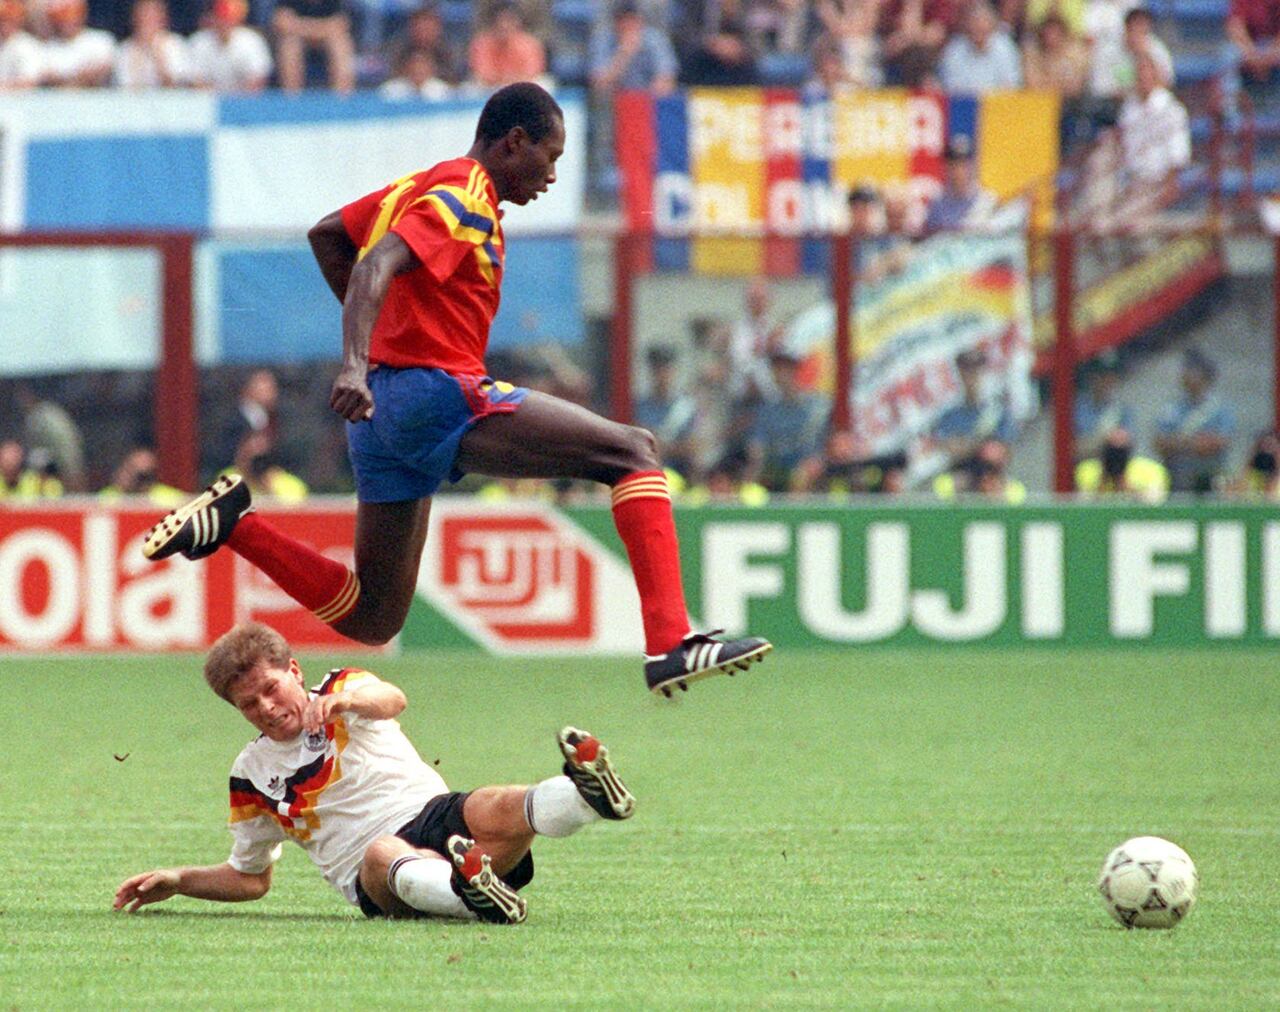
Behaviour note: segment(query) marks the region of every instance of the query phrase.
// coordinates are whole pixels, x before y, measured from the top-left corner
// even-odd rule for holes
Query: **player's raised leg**
[[[613,820],[628,819],[634,812],[635,800],[613,767],[607,747],[588,732],[566,726],[558,735],[557,740],[564,759],[563,772],[572,782],[583,799],[603,818]]]
[[[354,605],[346,615],[329,621],[336,631],[360,642],[377,645],[387,642],[402,629],[412,602],[429,524],[430,498],[380,503],[358,502],[355,531],[355,560],[360,590]]]
[[[370,645],[385,643],[400,631],[411,603],[429,520],[429,498],[382,503],[360,503],[356,509],[355,572],[286,534],[254,512],[248,487],[239,475],[222,476],[197,497],[163,517],[148,533],[142,552],[155,562],[178,553],[193,560],[208,556],[224,545],[268,575],[290,596],[345,636]]]
[[[427,916],[485,920],[494,923],[518,923],[524,920],[527,912],[526,902],[493,871],[490,854],[470,840],[454,834],[444,847],[445,856],[428,848],[419,848],[396,836],[381,836],[366,849],[359,873],[361,905],[367,915],[406,918]]]
[[[645,430],[608,420],[581,407],[546,394],[530,391],[516,412],[483,417],[462,439],[456,463],[460,471],[507,477],[576,478],[597,481],[612,487],[614,523],[626,548],[640,596],[646,647],[645,675],[650,690],[670,695],[673,688],[717,672],[730,673],[750,665],[772,649],[767,641],[753,637],[724,641],[709,633],[691,633],[682,587],[678,544],[667,481],[659,461],[654,436]]]

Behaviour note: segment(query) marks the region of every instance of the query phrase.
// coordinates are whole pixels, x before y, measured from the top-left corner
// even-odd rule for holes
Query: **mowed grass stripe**
[[[373,666],[409,693],[404,728],[454,787],[536,780],[559,771],[553,732],[567,722],[601,734],[640,801],[635,820],[539,844],[528,923],[514,930],[450,923],[366,924],[326,886],[298,848],[287,848],[272,893],[258,904],[219,906],[180,898],[129,919],[107,910],[120,878],[156,865],[223,861],[226,769],[251,729],[201,683],[198,657],[5,660],[10,703],[0,718],[8,753],[0,794],[6,816],[0,860],[0,1003],[7,1007],[150,1007],[265,1008],[330,1001],[393,1009],[426,1003],[519,1007],[798,1007],[827,1006],[1254,1007],[1280,1004],[1279,760],[1273,753],[1280,684],[1270,654],[1221,651],[1180,654],[781,652],[740,678],[710,680],[673,705],[646,696],[635,662],[584,660],[510,661],[432,654],[380,659]],[[1202,901],[1187,923],[1172,933],[1128,933],[1111,924],[1092,890],[1098,864],[1116,842],[1144,831],[1172,837],[1189,849],[1202,874]],[[311,681],[347,657],[303,659]]]

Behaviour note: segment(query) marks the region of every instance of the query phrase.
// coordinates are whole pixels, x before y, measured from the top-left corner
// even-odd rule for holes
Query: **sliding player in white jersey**
[[[230,777],[230,828],[234,841],[229,859],[220,865],[158,869],[129,877],[117,890],[113,907],[130,911],[178,895],[221,901],[255,900],[266,894],[285,838],[300,844],[330,884],[368,916],[476,918],[497,923],[517,923],[526,917],[526,902],[517,892],[533,878],[532,843],[535,835],[565,837],[590,822],[629,818],[635,801],[616,774],[605,747],[589,733],[566,727],[558,736],[564,773],[529,787],[483,787],[470,792],[450,792],[437,771],[422,760],[394,718],[407,706],[402,690],[362,669],[337,669],[310,693],[283,637],[264,625],[250,623],[235,628],[216,641],[204,666],[207,683],[261,732],[236,758]]]

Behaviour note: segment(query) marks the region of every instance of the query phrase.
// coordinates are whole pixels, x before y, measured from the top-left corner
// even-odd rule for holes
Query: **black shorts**
[[[452,792],[433,797],[416,817],[399,829],[394,835],[419,848],[431,850],[448,859],[447,844],[449,837],[456,834],[469,838],[473,836],[463,817],[463,807],[470,792]],[[513,889],[519,890],[529,883],[534,875],[533,853],[527,852],[520,862],[500,878]],[[385,917],[385,912],[367,895],[357,876],[356,893],[360,908],[367,917]]]

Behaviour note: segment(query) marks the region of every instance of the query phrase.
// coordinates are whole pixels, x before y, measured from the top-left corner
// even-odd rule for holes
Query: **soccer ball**
[[[1196,900],[1198,875],[1191,859],[1180,847],[1160,837],[1144,836],[1130,839],[1111,851],[1104,862],[1098,883],[1098,890],[1110,914],[1126,928],[1172,928],[1188,915]]]

